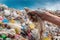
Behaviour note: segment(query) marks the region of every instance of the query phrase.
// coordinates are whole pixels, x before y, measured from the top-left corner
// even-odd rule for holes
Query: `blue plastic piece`
[[[9,21],[7,18],[4,18],[2,22],[6,24],[10,22]]]

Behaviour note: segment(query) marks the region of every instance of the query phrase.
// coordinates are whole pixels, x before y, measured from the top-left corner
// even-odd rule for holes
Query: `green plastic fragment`
[[[6,38],[7,37],[6,34],[2,34],[2,38]]]

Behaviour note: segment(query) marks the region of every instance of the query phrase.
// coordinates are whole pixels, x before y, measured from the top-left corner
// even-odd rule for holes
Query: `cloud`
[[[47,3],[44,5],[44,9],[45,8],[49,10],[60,10],[60,2],[55,2],[57,3]]]
[[[35,9],[40,8],[44,8],[50,10],[60,10],[60,0],[51,1],[53,0],[50,1],[48,0],[47,1],[43,1],[38,3],[34,3],[36,4],[30,7],[34,9],[37,8]]]

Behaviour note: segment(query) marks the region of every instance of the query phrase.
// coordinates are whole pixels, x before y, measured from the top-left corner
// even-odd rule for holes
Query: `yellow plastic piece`
[[[43,40],[50,40],[52,39],[48,37],[44,37],[46,38],[43,38]]]
[[[0,24],[2,24],[3,23],[0,19]]]
[[[17,27],[15,28],[16,34],[20,34],[20,29],[21,28]]]
[[[10,21],[11,23],[15,23],[15,20],[11,19]]]
[[[35,27],[36,26],[32,23],[29,25],[31,29],[34,29]]]

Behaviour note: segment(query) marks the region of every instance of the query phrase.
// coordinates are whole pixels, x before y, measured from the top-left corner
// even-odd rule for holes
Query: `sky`
[[[7,5],[9,8],[22,9],[24,9],[24,7],[27,7],[31,9],[43,8],[53,10],[60,10],[60,0],[0,0],[0,3],[3,4]]]

